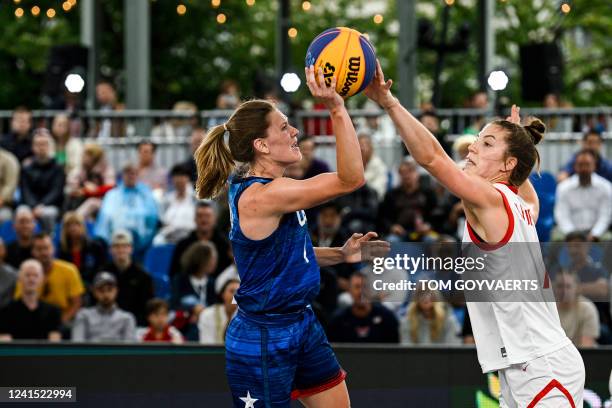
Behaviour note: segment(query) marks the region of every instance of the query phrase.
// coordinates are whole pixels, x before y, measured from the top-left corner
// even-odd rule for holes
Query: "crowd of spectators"
[[[152,130],[156,136],[189,138],[189,159],[166,168],[158,162],[157,145],[148,139],[137,144],[134,161],[114,169],[101,144],[76,138],[70,118],[62,113],[53,118],[50,129],[34,128],[31,111],[22,107],[14,109],[9,131],[0,140],[0,338],[90,341],[148,341],[222,343],[227,325],[237,310],[232,298],[240,283],[227,234],[229,226],[226,199],[197,201],[193,189],[196,171],[192,153],[206,136],[206,129],[188,118],[196,109],[192,103],[178,103],[174,110],[186,113],[186,118],[161,123]],[[566,243],[567,250],[555,253],[559,260],[551,271],[562,326],[577,345],[612,344],[612,319],[610,315],[610,276],[604,256],[597,257],[588,249],[609,241],[612,212],[612,163],[603,156],[603,135],[593,130],[585,132],[581,147],[558,173],[555,199],[553,239]],[[355,232],[375,231],[391,243],[410,242],[453,245],[462,239],[464,221],[462,203],[428,175],[408,156],[395,168],[378,157],[376,146],[383,139],[384,118],[368,117],[365,121],[356,123],[367,183],[357,191],[307,211],[314,246],[341,246]],[[360,263],[321,267],[321,291],[313,305],[332,342],[380,342],[408,344],[457,344],[472,342],[469,320],[461,294],[419,289],[410,296],[368,296],[367,272]],[[298,141],[304,159],[287,170],[286,176],[301,179],[330,171],[331,165],[317,155],[316,139],[305,135]],[[467,132],[452,143],[447,141],[434,111],[426,111],[420,118],[461,166],[474,137]],[[170,288],[164,291],[144,264],[148,252],[163,247],[172,248],[167,270],[162,273]],[[238,85],[228,81],[217,101],[219,109],[233,109],[240,99]],[[96,93],[105,110],[122,110],[111,84],[100,83]],[[104,119],[93,131],[100,137],[124,133],[126,124],[116,119]],[[437,271],[424,271],[417,279],[440,278]],[[485,95],[474,95],[472,108],[482,106]],[[478,130],[482,118],[477,118],[470,126]]]

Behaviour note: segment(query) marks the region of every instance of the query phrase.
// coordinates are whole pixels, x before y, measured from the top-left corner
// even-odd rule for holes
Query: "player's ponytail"
[[[253,141],[258,138],[265,138],[268,125],[268,114],[277,108],[271,103],[264,100],[252,100],[243,103],[237,108],[226,123],[212,128],[194,154],[198,176],[196,184],[196,195],[199,199],[216,197],[221,193],[230,175],[236,166],[236,162],[251,163],[255,160],[255,150],[253,146]],[[227,133],[229,146],[224,140]]]
[[[226,182],[229,176],[235,167],[234,161],[230,151],[224,140],[225,130],[223,125],[219,125],[210,130],[194,154],[198,175],[196,183],[196,196],[201,199],[215,197],[221,193]]]

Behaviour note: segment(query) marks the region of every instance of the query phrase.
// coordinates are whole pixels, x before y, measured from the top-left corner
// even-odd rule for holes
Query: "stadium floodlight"
[[[507,74],[504,71],[498,70],[496,71],[492,71],[489,75],[487,81],[492,90],[496,91],[500,91],[505,89],[509,81]]]
[[[83,89],[85,85],[85,81],[81,75],[74,73],[67,75],[64,84],[67,90],[72,93],[80,93]]]
[[[295,92],[300,87],[301,81],[298,75],[294,73],[285,73],[282,77],[280,83],[281,86],[285,92],[291,93]]]

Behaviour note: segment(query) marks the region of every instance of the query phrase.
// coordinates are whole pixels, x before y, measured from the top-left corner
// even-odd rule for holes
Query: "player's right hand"
[[[319,101],[325,105],[327,109],[331,110],[340,107],[344,106],[344,100],[336,91],[336,84],[337,80],[335,76],[331,78],[330,86],[326,86],[323,75],[323,71],[320,67],[316,72],[313,66],[305,67],[305,72],[307,85],[312,95]],[[315,73],[318,79],[315,78]]]

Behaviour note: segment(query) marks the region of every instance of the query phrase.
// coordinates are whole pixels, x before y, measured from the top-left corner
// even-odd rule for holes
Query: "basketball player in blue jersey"
[[[239,311],[229,325],[226,334],[226,371],[235,407],[289,407],[291,399],[298,399],[309,408],[345,408],[350,405],[345,376],[310,306],[319,291],[320,279],[319,267],[344,262],[359,262],[361,258],[360,244],[376,237],[376,233],[354,234],[342,248],[313,248],[309,235],[304,210],[357,189],[364,184],[364,170],[356,134],[343,100],[335,91],[335,80],[326,88],[321,69],[316,82],[314,68],[306,68],[307,84],[313,96],[325,105],[329,111],[336,139],[337,172],[321,174],[305,180],[293,180],[282,176],[286,168],[302,158],[297,142],[298,130],[289,124],[285,115],[267,101],[255,100],[242,103],[225,124],[212,129],[195,154],[198,172],[196,190],[199,198],[213,197],[223,190],[229,176],[229,204],[231,216],[230,238],[241,284],[235,296]],[[374,240],[373,246],[388,247],[388,243]],[[244,165],[233,174],[235,162],[240,162]],[[223,140],[228,136],[229,148]]]

